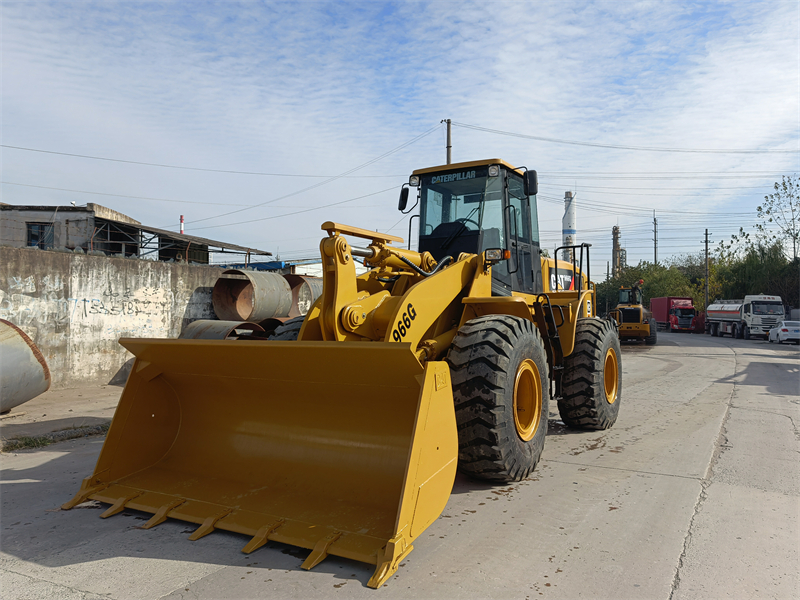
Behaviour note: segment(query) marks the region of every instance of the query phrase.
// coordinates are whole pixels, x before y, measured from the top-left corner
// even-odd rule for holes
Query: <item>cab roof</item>
[[[487,166],[497,164],[522,175],[523,171],[511,165],[502,159],[493,158],[474,161],[455,163],[420,169],[414,170],[412,175],[420,175],[429,173],[465,169],[474,167]]]

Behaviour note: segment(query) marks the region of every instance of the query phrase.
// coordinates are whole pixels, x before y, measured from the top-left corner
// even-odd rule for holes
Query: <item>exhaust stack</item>
[[[565,212],[562,221],[562,246],[569,246],[577,244],[576,213],[575,197],[571,191],[565,191]],[[568,261],[572,261],[572,252],[569,250],[563,250],[563,260]]]

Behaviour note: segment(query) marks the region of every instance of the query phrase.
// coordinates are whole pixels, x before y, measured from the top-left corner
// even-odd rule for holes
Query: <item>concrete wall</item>
[[[83,255],[26,248],[0,247],[0,317],[17,325],[29,335],[44,354],[52,374],[54,388],[124,381],[132,356],[116,342],[121,337],[147,337],[176,338],[184,326],[193,320],[215,318],[211,301],[212,288],[222,270],[216,267]]]

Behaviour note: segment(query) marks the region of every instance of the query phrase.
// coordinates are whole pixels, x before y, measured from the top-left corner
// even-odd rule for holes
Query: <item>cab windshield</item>
[[[487,167],[473,169],[469,169],[455,173],[426,175],[421,178],[421,196],[420,237],[431,236],[440,237],[444,234],[446,242],[470,232],[485,231],[483,247],[475,250],[482,251],[488,247],[497,248],[506,248],[503,224],[502,197],[502,177],[489,177]]]
[[[642,298],[641,294],[641,290],[635,289],[621,289],[619,293],[619,304],[633,304],[631,305],[641,304]]]
[[[695,312],[694,308],[677,308],[675,311],[677,316],[685,317],[694,316]]]
[[[752,310],[753,314],[762,315],[784,315],[783,305],[778,302],[752,302]]]

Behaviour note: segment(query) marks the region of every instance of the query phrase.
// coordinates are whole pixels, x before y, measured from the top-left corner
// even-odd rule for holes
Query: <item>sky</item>
[[[409,217],[397,212],[398,191],[413,170],[446,163],[444,119],[452,119],[452,162],[496,158],[537,170],[540,182],[539,225],[544,248],[560,245],[564,192],[577,193],[578,241],[592,243],[592,279],[604,280],[612,246],[611,228],[618,224],[629,264],[654,259],[653,210],[658,221],[658,260],[701,251],[706,227],[713,247],[743,227],[752,232],[757,207],[782,175],[800,174],[800,3],[775,1],[453,2],[16,2],[4,0],[0,7],[2,46],[2,137],[0,176],[3,203],[57,205],[100,203],[149,225],[177,231],[183,214],[187,233],[269,251],[286,261],[317,257],[322,222],[333,221],[408,237]]]

